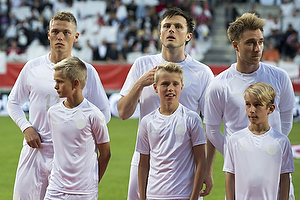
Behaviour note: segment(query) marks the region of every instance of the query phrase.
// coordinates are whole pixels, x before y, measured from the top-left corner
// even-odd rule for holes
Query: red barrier
[[[131,65],[129,64],[118,64],[98,63],[94,63],[93,65],[97,71],[99,75],[105,90],[120,90],[123,84],[130,69]],[[7,70],[6,74],[0,74],[0,89],[2,88],[6,88],[11,89],[14,84],[19,73],[24,65],[24,63],[7,63]],[[214,65],[210,66],[210,67],[215,75],[219,74],[221,72],[230,66]],[[300,76],[299,78],[293,79],[292,80],[293,85],[295,92],[296,93],[300,93]]]

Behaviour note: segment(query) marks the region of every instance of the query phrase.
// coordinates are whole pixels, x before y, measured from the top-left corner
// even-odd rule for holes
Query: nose
[[[263,46],[264,45],[260,43],[258,42],[257,42],[254,47],[254,51],[259,52],[262,50]]]
[[[173,25],[171,25],[169,29],[169,32],[174,32],[175,26]]]
[[[62,39],[64,35],[63,32],[59,32],[57,35],[58,40],[59,39]]]
[[[59,84],[55,83],[54,88],[56,91],[58,89],[58,85]]]

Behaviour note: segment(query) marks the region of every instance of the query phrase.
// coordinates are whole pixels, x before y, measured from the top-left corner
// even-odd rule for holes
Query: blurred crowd
[[[95,1],[89,0],[48,0],[44,1],[40,0],[0,0],[0,18],[1,22],[0,33],[0,50],[6,52],[7,56],[7,62],[24,62],[49,52],[49,42],[47,38],[47,33],[49,21],[51,17],[55,12],[63,10],[71,11],[76,16],[78,24],[78,31],[80,34],[78,42],[74,44],[73,54],[89,62],[101,61],[112,62],[124,62],[131,63],[138,57],[145,54],[154,54],[159,52],[160,48],[158,26],[158,20],[166,8],[176,6],[188,12],[194,16],[196,26],[193,41],[187,48],[188,53],[200,54],[194,52],[196,43],[200,41],[205,42],[209,39],[210,26],[213,16],[213,11],[208,0],[195,1],[183,0],[102,0]]]

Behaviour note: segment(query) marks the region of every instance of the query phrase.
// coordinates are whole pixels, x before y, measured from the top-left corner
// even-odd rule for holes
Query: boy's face
[[[54,87],[57,92],[59,96],[59,98],[67,97],[71,95],[72,94],[73,86],[72,82],[67,78],[63,76],[60,70],[56,70],[54,73],[54,78],[55,82],[56,82]]]
[[[234,41],[233,44],[234,47],[240,60],[246,63],[253,65],[253,64],[258,65],[261,59],[264,45],[264,39],[263,34],[260,29],[256,29],[258,30],[245,30],[242,34],[239,42]]]
[[[156,93],[158,93],[162,105],[168,105],[176,103],[178,103],[178,100],[182,91],[183,85],[181,82],[181,78],[180,78],[179,74],[175,73],[170,73],[165,71],[161,71],[159,75],[159,78],[157,84],[154,83],[154,88]]]
[[[267,105],[260,102],[259,102],[257,98],[251,94],[247,93],[245,96],[246,111],[248,118],[251,123],[251,124],[260,125],[258,124],[267,125],[268,123],[268,115],[272,113],[273,112],[275,108],[274,104],[272,104],[267,107]]]
[[[177,15],[179,16],[174,16],[170,18],[166,18],[161,22],[160,33],[160,37],[162,44],[163,47],[170,48],[176,48],[180,47],[185,46],[186,41],[188,41],[192,38],[192,33],[188,33],[187,22],[185,18],[181,16]]]

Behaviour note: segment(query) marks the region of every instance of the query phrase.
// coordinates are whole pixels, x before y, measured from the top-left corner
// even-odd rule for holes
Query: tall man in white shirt
[[[227,69],[218,75],[211,83],[207,90],[204,122],[205,124],[207,137],[213,145],[218,149],[221,154],[225,155],[228,138],[234,133],[249,126],[250,123],[246,115],[243,94],[244,90],[251,84],[258,82],[263,82],[268,83],[276,90],[275,106],[275,110],[269,117],[269,122],[270,126],[286,135],[290,133],[293,122],[293,109],[295,105],[294,93],[291,81],[286,72],[279,68],[260,62],[263,50],[264,37],[263,36],[263,28],[265,24],[264,20],[259,18],[254,14],[250,13],[246,13],[231,23],[227,31],[228,36],[231,43],[236,52],[237,58],[237,62],[233,64]],[[224,127],[224,135],[219,131],[223,121]],[[294,199],[293,194],[293,187],[291,187],[291,195],[290,200]],[[209,156],[214,157],[215,153],[210,152]]]
[[[124,120],[129,118],[134,112],[137,106],[138,102],[140,102],[140,119],[144,116],[160,106],[160,101],[158,96],[155,92],[152,85],[154,81],[154,75],[156,68],[160,63],[167,62],[172,62],[176,63],[182,67],[184,72],[184,87],[179,100],[183,105],[199,114],[204,112],[205,96],[206,89],[213,78],[213,73],[209,67],[195,60],[189,55],[184,53],[185,46],[191,39],[193,34],[194,26],[193,18],[178,8],[170,8],[164,13],[159,22],[160,38],[162,45],[162,53],[156,55],[144,56],[137,59],[131,68],[124,84],[120,92],[121,96],[122,96],[117,105],[120,117]],[[131,165],[128,193],[128,200],[139,200],[138,183],[138,172],[139,154],[134,152]],[[210,193],[213,183],[211,173],[207,173],[207,177],[205,179],[206,188],[202,195],[204,196]]]
[[[65,58],[70,57],[73,45],[78,39],[79,35],[77,31],[77,23],[73,13],[62,11],[54,14],[49,24],[48,37],[51,49],[50,53],[27,62],[20,73],[12,90],[9,96],[8,105],[8,113],[24,134],[24,138],[23,147],[21,152],[15,181],[14,192],[14,199],[43,199],[45,194],[48,183],[48,177],[52,168],[53,152],[52,141],[46,115],[49,107],[61,101],[54,88],[55,82],[53,78],[54,70],[51,68],[57,63]],[[83,91],[83,96],[98,107],[105,116],[107,124],[111,117],[110,112],[109,103],[105,92],[97,72],[92,65],[85,63],[88,71],[88,76],[86,85]],[[21,107],[28,99],[30,103],[29,110],[29,121],[26,116]]]

